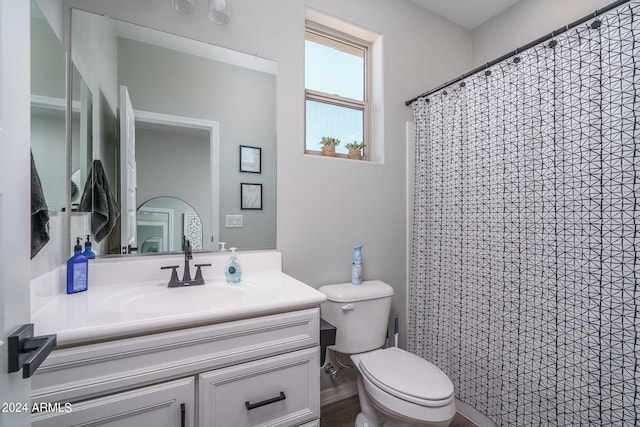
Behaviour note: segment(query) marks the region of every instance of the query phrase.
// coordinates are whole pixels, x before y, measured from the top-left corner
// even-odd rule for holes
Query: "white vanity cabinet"
[[[134,427],[149,426],[201,426],[233,427],[267,425],[274,426],[317,426],[320,413],[319,308],[309,308],[300,310],[208,325],[79,345],[55,350],[32,377],[32,403],[59,404],[60,411],[32,414],[33,426],[101,425]]]

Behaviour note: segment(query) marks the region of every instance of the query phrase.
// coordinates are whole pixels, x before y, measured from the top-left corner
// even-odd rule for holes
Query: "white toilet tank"
[[[393,288],[384,282],[377,280],[363,281],[360,286],[349,283],[321,286],[318,290],[327,296],[327,301],[321,304],[321,317],[336,327],[336,343],[332,348],[338,352],[346,354],[354,354],[370,351],[382,347],[386,338]]]

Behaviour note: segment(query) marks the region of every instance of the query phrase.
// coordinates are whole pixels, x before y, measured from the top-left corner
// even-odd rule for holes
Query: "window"
[[[336,147],[336,156],[347,157],[348,150],[344,146],[351,142],[365,143],[363,154],[365,159],[370,159],[370,142],[368,136],[369,113],[368,102],[368,43],[307,21],[305,41],[305,106],[306,118],[305,153],[317,154],[321,152],[321,137],[332,137],[340,140],[340,145]]]

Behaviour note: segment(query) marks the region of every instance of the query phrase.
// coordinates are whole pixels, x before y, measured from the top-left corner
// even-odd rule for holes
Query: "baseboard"
[[[356,381],[349,381],[334,387],[329,388],[321,391],[320,397],[321,401],[321,406],[323,406],[343,400],[357,395],[358,394]]]
[[[480,412],[470,405],[456,398],[456,408],[459,413],[480,427],[497,427],[497,425],[485,415]]]

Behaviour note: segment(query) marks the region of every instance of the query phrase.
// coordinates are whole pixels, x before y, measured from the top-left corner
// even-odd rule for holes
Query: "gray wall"
[[[211,222],[210,195],[211,191],[209,170],[210,144],[208,136],[200,136],[180,134],[163,131],[136,129],[137,185],[138,183],[137,202],[138,208],[147,201],[154,198],[163,196],[179,198],[193,207],[200,217],[203,227],[203,236],[211,236]],[[181,241],[182,230],[177,226],[177,241]],[[210,239],[203,238],[203,243],[210,242]]]

